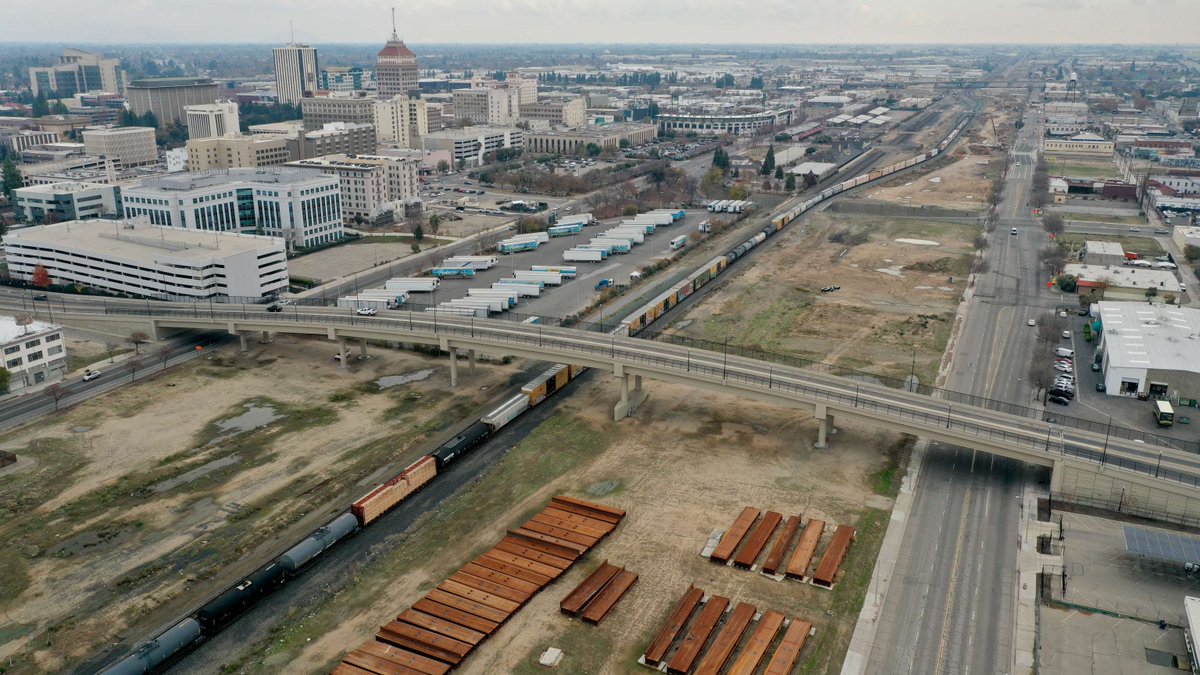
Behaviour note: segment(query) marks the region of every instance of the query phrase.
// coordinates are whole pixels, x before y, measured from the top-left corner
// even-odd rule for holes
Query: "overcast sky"
[[[296,40],[310,43],[379,42],[389,35],[390,8],[396,5],[398,29],[405,40],[416,43],[452,42],[753,43],[1173,43],[1195,42],[1195,0],[408,0],[187,0],[0,0],[0,41],[112,42],[231,42],[276,43],[288,41],[288,20],[294,21]]]

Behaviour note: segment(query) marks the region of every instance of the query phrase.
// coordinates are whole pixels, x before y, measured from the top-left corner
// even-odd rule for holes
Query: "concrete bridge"
[[[260,307],[227,308],[192,305],[131,307],[111,306],[81,313],[76,309],[61,318],[145,323],[158,338],[175,329],[220,330],[241,336],[244,349],[250,334],[278,332],[325,337],[339,344],[344,368],[353,342],[365,351],[368,340],[434,345],[450,354],[451,385],[457,385],[459,355],[464,352],[472,362],[476,352],[578,364],[607,371],[620,379],[620,399],[614,407],[614,420],[627,416],[646,398],[644,379],[662,380],[808,411],[819,421],[815,447],[826,448],[836,418],[945,441],[1052,468],[1052,491],[1060,487],[1064,470],[1108,473],[1124,482],[1194,499],[1200,485],[1200,455],[1140,441],[1121,439],[989,409],[755,359],[617,335],[491,319],[438,316],[413,312],[391,312],[373,318],[346,314],[346,310],[290,307],[283,313],[267,313]]]

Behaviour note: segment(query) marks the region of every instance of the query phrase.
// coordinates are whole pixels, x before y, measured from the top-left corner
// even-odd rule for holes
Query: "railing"
[[[250,320],[272,323],[307,323],[399,330],[439,337],[467,337],[500,345],[520,345],[546,355],[569,360],[572,354],[603,360],[709,377],[734,385],[778,393],[848,409],[865,416],[907,422],[909,427],[919,431],[938,430],[956,432],[1005,446],[1055,456],[1069,456],[1200,488],[1200,463],[1194,473],[1171,466],[1180,460],[1169,457],[1164,468],[1160,452],[1157,461],[1144,461],[1104,448],[1087,445],[1088,439],[1066,438],[1060,429],[1046,422],[1019,419],[999,420],[976,407],[882,388],[854,381],[811,381],[814,373],[791,369],[779,372],[769,363],[766,372],[746,372],[746,362],[729,363],[727,354],[718,364],[716,352],[703,350],[701,354],[651,352],[639,341],[587,333],[573,333],[557,328],[456,317],[452,319],[408,312],[387,318],[346,315],[251,312],[206,311],[194,306],[192,310],[141,310],[106,308],[108,314],[120,315],[206,319],[215,322]],[[1146,455],[1159,451],[1147,446]]]

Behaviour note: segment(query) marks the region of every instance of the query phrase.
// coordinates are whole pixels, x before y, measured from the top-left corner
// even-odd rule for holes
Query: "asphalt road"
[[[868,673],[1011,673],[1020,494],[1025,480],[1045,477],[1022,463],[946,444],[931,443],[921,473],[921,478],[867,669]],[[1032,113],[1017,138],[987,256],[992,269],[978,277],[951,365],[947,388],[1025,405],[1032,404],[1034,392],[1024,380],[1037,330],[1026,325],[1027,320],[1054,308],[1060,298],[1045,286],[1047,279],[1036,257],[1047,240],[1027,203],[1040,128]]]

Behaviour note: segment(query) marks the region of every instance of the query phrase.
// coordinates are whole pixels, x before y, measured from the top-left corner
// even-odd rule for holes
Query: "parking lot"
[[[1171,662],[1187,662],[1182,629],[1172,627],[1185,625],[1183,597],[1200,593],[1200,577],[1185,573],[1181,566],[1154,561],[1126,552],[1122,528],[1125,523],[1095,516],[1058,511],[1053,517],[1062,517],[1064,530],[1063,556],[1067,579],[1065,595],[1061,589],[1061,580],[1056,574],[1049,598],[1070,604],[1062,608],[1042,607],[1040,625],[1041,673],[1126,673],[1171,672]],[[1171,625],[1164,630],[1156,623],[1160,619]]]

